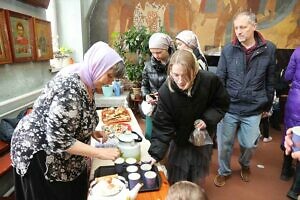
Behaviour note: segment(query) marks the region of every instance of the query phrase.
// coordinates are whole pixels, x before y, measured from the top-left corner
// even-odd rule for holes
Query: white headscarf
[[[189,30],[183,30],[176,36],[176,40],[177,39],[181,41],[187,45],[187,46],[193,50],[196,49],[198,49],[199,52],[205,60],[207,62],[205,57],[201,49],[201,48],[197,35],[193,32]],[[207,67],[206,66],[206,63],[201,59],[198,60],[200,66],[204,71]]]
[[[150,50],[152,48],[164,49],[167,50],[171,47],[172,49],[174,46],[173,41],[170,36],[166,35],[168,34],[160,33],[156,33],[152,34],[149,40],[149,46]]]
[[[186,45],[192,49],[197,48],[198,48],[199,51],[202,56],[204,57],[204,55],[201,49],[201,48],[197,35],[193,32],[189,30],[184,30],[180,32],[176,37],[176,39],[178,39],[185,43]]]

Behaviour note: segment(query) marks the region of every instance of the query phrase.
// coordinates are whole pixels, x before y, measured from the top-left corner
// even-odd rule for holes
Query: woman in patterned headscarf
[[[11,142],[11,156],[14,169],[16,199],[37,200],[55,200],[71,199],[82,200],[86,199],[88,190],[88,178],[87,165],[88,157],[94,157],[102,159],[115,160],[120,154],[119,150],[115,148],[94,148],[88,144],[91,134],[95,137],[105,137],[102,133],[95,131],[98,120],[94,98],[94,93],[101,93],[102,85],[111,83],[115,77],[121,77],[124,73],[124,65],[120,56],[104,42],[97,42],[86,52],[83,62],[71,66],[59,73],[46,85],[41,94],[34,104],[32,113],[24,117],[19,123],[14,132]]]
[[[177,48],[180,49],[184,49],[189,50],[193,52],[197,59],[201,69],[206,71],[208,70],[208,66],[207,61],[201,49],[201,47],[198,39],[195,33],[189,30],[183,30],[176,36],[176,40]]]

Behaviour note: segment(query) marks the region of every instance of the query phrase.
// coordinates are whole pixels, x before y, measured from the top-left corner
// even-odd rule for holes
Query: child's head
[[[207,197],[204,191],[201,187],[194,183],[187,181],[180,181],[178,182],[177,182],[170,187],[167,195],[166,200],[207,200]]]

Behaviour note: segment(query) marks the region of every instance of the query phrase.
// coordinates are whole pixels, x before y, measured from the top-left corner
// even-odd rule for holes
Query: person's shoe
[[[291,198],[289,199],[297,200],[298,198],[298,194],[294,192],[291,190],[289,190],[287,194],[287,197]]]
[[[250,168],[248,167],[242,167],[240,175],[242,180],[245,182],[249,182],[250,178]]]
[[[221,187],[225,185],[226,181],[229,177],[230,176],[225,176],[218,174],[217,174],[214,179],[214,183],[217,187]]]
[[[272,141],[272,137],[270,136],[268,138],[264,138],[263,141],[263,142],[267,143],[271,141]]]

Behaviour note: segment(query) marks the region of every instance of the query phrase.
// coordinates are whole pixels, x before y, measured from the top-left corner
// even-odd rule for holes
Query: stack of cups
[[[128,174],[129,188],[130,190],[135,187],[135,185],[141,181],[141,176],[138,172],[138,167],[136,166],[137,162],[138,161],[134,158],[128,158],[125,160],[126,166],[127,164],[126,170]]]

